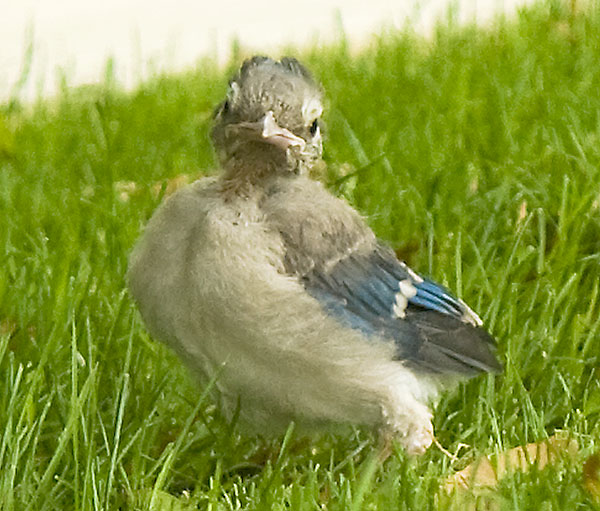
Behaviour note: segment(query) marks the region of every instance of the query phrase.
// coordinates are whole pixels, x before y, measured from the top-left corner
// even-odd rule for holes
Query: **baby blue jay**
[[[429,404],[443,384],[457,377],[498,370],[494,342],[475,313],[443,287],[415,273],[376,238],[362,217],[343,200],[333,196],[319,183],[308,178],[308,170],[322,158],[322,141],[319,123],[323,109],[320,89],[300,62],[289,57],[277,62],[263,56],[247,60],[230,83],[227,99],[216,110],[213,138],[223,169],[221,176],[201,179],[167,199],[155,213],[132,254],[128,274],[130,290],[152,335],[170,345],[196,372],[215,376],[225,407],[231,411],[240,406],[240,418],[261,432],[285,430],[291,420],[310,428],[339,423],[362,424],[379,430],[387,438],[396,438],[409,453],[422,454],[434,440]]]

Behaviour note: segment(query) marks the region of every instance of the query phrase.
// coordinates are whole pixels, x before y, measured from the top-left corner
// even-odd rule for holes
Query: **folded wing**
[[[369,336],[393,340],[397,349],[396,358],[427,372],[469,374],[485,371],[498,371],[501,367],[495,356],[495,341],[482,327],[482,321],[467,305],[442,286],[421,277],[396,258],[393,252],[379,244],[374,250],[366,254],[351,253],[334,264],[326,267],[317,266],[301,277],[306,290],[323,305],[327,311],[349,327],[360,330]]]

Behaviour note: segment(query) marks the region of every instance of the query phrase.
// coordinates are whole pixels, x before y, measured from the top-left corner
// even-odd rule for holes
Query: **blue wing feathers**
[[[428,280],[424,280],[423,282],[414,284],[417,289],[417,294],[408,301],[414,304],[429,309],[437,310],[439,312],[460,317],[464,314],[464,306],[452,296],[442,287]]]
[[[305,285],[308,291],[314,296],[322,301],[326,301],[328,306],[335,302],[338,309],[340,304],[351,312],[363,317],[367,320],[378,317],[379,311],[373,308],[366,298],[360,292],[356,292],[349,287],[348,283],[343,280],[343,274],[336,274],[335,278],[329,274],[324,272],[313,271],[309,276],[305,277]]]
[[[316,267],[303,277],[304,286],[311,295],[319,301],[328,312],[342,323],[369,336],[377,336],[392,340],[396,344],[398,359],[405,360],[426,371],[466,373],[495,370],[500,368],[494,354],[494,341],[485,330],[474,325],[469,317],[470,310],[442,286],[420,277],[395,258],[393,252],[381,246],[369,254],[350,254],[326,270]],[[399,316],[395,307],[397,296],[401,291],[400,282],[407,281],[417,290],[414,296],[405,296],[408,303],[403,316]]]
[[[447,290],[431,281],[426,279],[419,282],[414,279],[401,263],[390,254],[386,257],[376,250],[371,262],[374,268],[380,270],[372,277],[380,276],[386,279],[388,283],[391,281],[390,287],[394,288],[394,295],[398,290],[398,283],[403,280],[409,279],[417,290],[417,295],[409,299],[409,302],[415,305],[436,310],[440,312],[460,316],[463,314],[464,310],[462,306]],[[393,296],[392,301],[396,299]]]
[[[328,293],[317,289],[312,289],[311,295],[322,303],[323,307],[333,316],[337,317],[340,322],[354,329],[359,330],[369,337],[380,334],[376,327],[376,316],[362,307],[348,307],[345,299],[337,299]]]

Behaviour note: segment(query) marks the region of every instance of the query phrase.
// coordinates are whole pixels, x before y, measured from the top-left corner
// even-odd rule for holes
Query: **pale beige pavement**
[[[409,21],[419,32],[428,33],[437,18],[446,16],[451,4],[459,21],[487,22],[500,10],[512,15],[518,7],[533,2],[528,0],[304,0],[295,2],[258,0],[243,2],[231,0],[211,1],[171,0],[0,0],[0,101],[6,100],[11,94],[22,72],[27,41],[32,41],[34,49],[29,79],[20,96],[31,100],[39,94],[52,95],[56,89],[59,75],[64,74],[71,85],[101,81],[108,57],[113,57],[118,80],[129,88],[154,71],[173,71],[192,66],[203,56],[213,56],[223,63],[229,55],[233,39],[237,38],[244,47],[258,52],[277,55],[281,48],[289,44],[301,47],[314,44],[324,44],[338,37],[341,25],[352,44],[361,45],[384,27],[402,27]]]

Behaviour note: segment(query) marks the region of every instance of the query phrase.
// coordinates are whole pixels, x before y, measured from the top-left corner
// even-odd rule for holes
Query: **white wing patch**
[[[403,262],[399,262],[403,268],[415,282],[419,284],[425,281],[424,280],[424,279],[410,268],[407,264]]]
[[[399,287],[402,294],[408,298],[410,298],[414,297],[417,293],[417,289],[409,279],[405,279],[399,282]]]
[[[407,265],[403,262],[401,262],[402,267],[407,271],[412,280],[408,279],[400,281],[400,290],[403,295],[409,299],[413,297],[417,294],[417,290],[413,283],[421,284],[425,280],[415,272]],[[464,309],[462,317],[463,321],[471,324],[476,327],[480,327],[484,324],[479,316],[462,300],[456,299]],[[404,318],[406,306],[401,310],[399,315],[396,310],[396,305],[394,305],[393,310],[395,315],[400,318]]]
[[[479,316],[464,302],[460,299],[460,303],[464,306],[465,310],[463,314],[463,321],[467,322],[471,324],[476,327],[481,327],[483,324],[483,322]]]
[[[393,315],[394,317],[402,319],[406,317],[406,309],[408,305],[408,300],[413,297],[417,294],[417,289],[413,284],[410,279],[405,279],[399,282],[399,292],[395,294],[395,302],[392,307]]]
[[[408,300],[406,296],[405,296],[400,292],[395,294],[395,302],[392,307],[393,316],[397,318],[404,319],[406,315],[406,309],[408,305]]]

